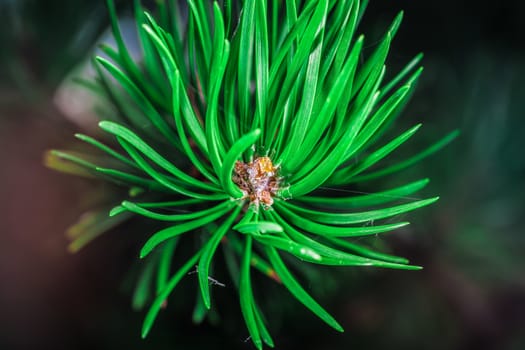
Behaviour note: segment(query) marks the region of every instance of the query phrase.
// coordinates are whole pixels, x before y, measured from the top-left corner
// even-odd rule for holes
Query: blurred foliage
[[[73,1],[51,0],[1,0],[0,5],[0,42],[2,47],[0,51],[0,88],[3,93],[1,101],[7,97],[20,94],[25,97],[34,98],[49,96],[68,73],[86,57],[100,35],[107,28],[108,18],[104,0],[77,0]],[[121,8],[126,8],[131,6],[129,1],[122,0],[117,2]]]
[[[463,100],[456,101],[464,136],[447,154],[448,166],[442,168],[453,181],[436,185],[455,197],[449,208],[443,208],[444,212],[453,217],[457,234],[449,237],[451,241],[449,252],[450,256],[443,256],[447,260],[452,259],[463,272],[471,276],[484,287],[498,283],[515,283],[525,287],[522,277],[524,259],[525,237],[520,221],[525,205],[525,158],[523,154],[525,144],[524,95],[525,65],[523,61],[506,55],[483,52],[473,53],[470,65],[465,69],[464,78],[455,85],[462,92]]]

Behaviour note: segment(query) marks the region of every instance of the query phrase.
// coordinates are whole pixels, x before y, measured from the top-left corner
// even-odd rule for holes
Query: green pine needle
[[[92,59],[98,76],[92,81],[78,80],[87,88],[108,100],[116,113],[113,118],[101,120],[98,126],[109,135],[107,144],[85,135],[75,135],[94,149],[93,155],[59,151],[49,152],[45,161],[49,167],[79,175],[100,178],[130,190],[108,214],[92,213],[99,221],[75,225],[71,249],[75,251],[105,230],[134,215],[167,223],[166,227],[148,237],[139,254],[146,265],[137,285],[132,305],[139,309],[154,297],[144,322],[142,336],[149,334],[155,318],[177,284],[196,265],[200,295],[193,317],[198,323],[211,313],[211,270],[221,262],[214,258],[219,245],[223,247],[226,265],[240,296],[240,306],[250,337],[257,348],[274,345],[265,320],[254,298],[251,267],[283,286],[318,317],[339,332],[343,327],[302,288],[280,256],[289,253],[307,264],[382,267],[413,270],[421,269],[402,258],[379,252],[344,239],[388,232],[406,226],[408,222],[392,222],[397,216],[433,203],[439,198],[415,199],[407,197],[426,186],[428,178],[371,194],[336,197],[326,196],[328,186],[348,191],[349,185],[393,174],[440,150],[457,136],[456,131],[408,159],[381,168],[382,161],[413,137],[421,123],[388,141],[383,136],[409,100],[421,73],[419,54],[389,81],[385,81],[387,54],[403,17],[400,12],[370,55],[364,55],[365,37],[356,33],[367,2],[355,0],[287,1],[283,2],[262,0],[244,1],[242,11],[237,12],[231,2],[187,1],[187,21],[181,21],[179,2],[157,2],[159,17],[144,11],[139,1],[135,1],[136,26],[142,50],[142,60],[135,61],[124,41],[112,0],[107,0],[116,47],[102,46],[105,56]],[[197,252],[173,274],[172,262],[175,251],[188,240]]]

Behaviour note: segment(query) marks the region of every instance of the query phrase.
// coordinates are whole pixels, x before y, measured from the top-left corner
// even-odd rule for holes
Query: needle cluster
[[[339,323],[302,287],[288,263],[290,257],[298,258],[301,265],[369,266],[413,270],[421,267],[410,265],[406,259],[375,251],[351,239],[393,231],[409,223],[395,221],[396,216],[436,202],[437,198],[403,200],[427,185],[427,178],[371,194],[334,197],[326,188],[344,189],[398,172],[441,148],[455,137],[455,132],[406,159],[397,159],[390,154],[417,134],[419,123],[388,140],[385,133],[407,104],[422,70],[418,65],[423,55],[416,55],[403,70],[387,79],[385,62],[393,38],[401,22],[401,12],[371,50],[364,53],[365,37],[356,33],[366,4],[356,0],[254,0],[239,2],[159,1],[155,17],[147,13],[136,0],[135,17],[143,58],[134,60],[119,31],[114,3],[108,1],[116,47],[102,45],[104,55],[93,58],[97,79],[80,82],[107,101],[100,113],[100,127],[105,133],[105,143],[84,134],[77,137],[100,151],[87,154],[51,150],[46,161],[49,166],[82,175],[95,176],[127,189],[110,212],[98,212],[74,228],[72,247],[74,251],[108,228],[137,215],[166,225],[159,232],[147,233],[140,255],[145,265],[133,302],[139,308],[151,301],[141,333],[146,337],[159,311],[181,279],[197,266],[199,294],[193,319],[200,322],[212,307],[211,269],[226,266],[239,296],[241,310],[253,343],[260,349],[263,343],[274,344],[252,289],[252,278],[268,277],[271,282],[279,283],[317,316],[336,330],[343,331]],[[174,256],[192,250],[183,266],[176,266]],[[380,161],[392,157],[387,167]],[[219,246],[224,257],[216,257]]]

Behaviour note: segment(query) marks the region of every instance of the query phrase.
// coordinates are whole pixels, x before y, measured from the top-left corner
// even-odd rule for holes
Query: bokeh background
[[[282,290],[271,290],[265,299],[267,314],[277,315],[270,326],[279,349],[525,349],[525,231],[520,221],[525,212],[525,2],[517,0],[505,2],[372,0],[361,27],[368,39],[368,50],[400,8],[406,13],[391,52],[388,67],[392,73],[422,50],[425,54],[425,70],[414,98],[394,128],[405,128],[417,121],[425,124],[417,140],[397,154],[410,154],[458,127],[462,136],[438,154],[392,178],[392,182],[377,184],[380,188],[429,176],[432,182],[420,196],[440,194],[440,202],[406,216],[413,224],[406,230],[376,240],[426,268],[418,272],[358,269],[314,270],[308,288],[332,311],[347,331],[339,335],[320,322]],[[108,21],[104,0],[0,0],[0,349],[62,348],[67,349],[209,349],[213,348],[250,349],[235,295],[226,289],[221,306],[222,324],[193,326],[190,307],[196,295],[191,284],[177,290],[147,341],[139,337],[143,313],[131,310],[131,277],[145,232],[149,232],[146,222],[136,221],[122,225],[75,255],[68,253],[64,232],[84,211],[100,201],[107,189],[98,183],[50,171],[43,166],[43,153],[50,148],[69,148],[74,142],[73,133],[93,127],[92,113],[78,108],[76,100],[84,100],[81,93],[67,94],[71,86],[63,81],[85,63],[107,28]],[[119,1],[118,7],[123,16],[130,13],[131,1]]]

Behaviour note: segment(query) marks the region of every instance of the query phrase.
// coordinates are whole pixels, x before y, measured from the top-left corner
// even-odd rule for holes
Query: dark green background
[[[398,10],[405,9],[405,18],[388,59],[390,73],[423,50],[425,70],[414,98],[395,128],[399,131],[416,122],[424,123],[419,138],[396,155],[413,153],[453,129],[461,129],[461,137],[440,153],[393,178],[391,183],[370,184],[364,191],[426,177],[433,181],[420,197],[440,194],[439,203],[406,216],[412,223],[411,227],[386,239],[395,251],[426,267],[420,272],[356,269],[325,270],[307,286],[347,329],[343,335],[332,331],[277,287],[260,296],[267,304],[265,308],[278,349],[525,349],[525,234],[520,221],[525,213],[525,25],[525,4],[521,1],[490,2],[466,1],[380,1],[371,2],[360,30],[367,34],[368,51]],[[68,122],[52,104],[53,92],[65,75],[89,53],[94,42],[108,22],[103,1],[81,0],[59,1],[0,1],[0,263],[0,349],[66,348],[71,349],[179,349],[252,348],[241,318],[236,297],[228,287],[217,292],[223,325],[191,325],[191,307],[196,294],[191,280],[176,291],[146,342],[139,337],[143,314],[131,311],[127,280],[145,233],[151,231],[144,222],[133,222],[103,237],[77,255],[68,255],[63,232],[103,189],[96,183],[52,172],[42,166],[42,155],[45,149],[70,146],[77,128]],[[125,14],[130,4],[121,0],[120,8]]]

